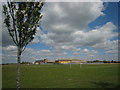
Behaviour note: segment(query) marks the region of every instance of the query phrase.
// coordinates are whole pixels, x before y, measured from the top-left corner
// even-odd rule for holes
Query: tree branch
[[[9,8],[9,12],[13,20],[13,29],[15,34],[15,38],[13,37],[11,38],[14,38],[14,42],[16,39],[16,44],[18,47],[18,38],[17,31],[15,25],[16,27],[16,22],[15,24],[16,20],[14,17],[16,17],[14,15],[14,11],[10,4],[10,2],[7,2]]]

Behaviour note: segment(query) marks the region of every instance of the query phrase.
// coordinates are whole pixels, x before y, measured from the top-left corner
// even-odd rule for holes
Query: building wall
[[[72,60],[71,63],[86,63],[88,61],[82,60]]]
[[[63,59],[55,61],[55,63],[59,64],[63,64],[76,63],[86,63],[87,61],[86,60],[82,60],[72,59],[68,60],[70,59],[62,60]]]
[[[40,64],[37,62],[35,62],[35,64]]]
[[[60,64],[66,64],[71,63],[71,61],[59,61]]]
[[[48,61],[48,59],[44,59],[44,62],[47,63]]]

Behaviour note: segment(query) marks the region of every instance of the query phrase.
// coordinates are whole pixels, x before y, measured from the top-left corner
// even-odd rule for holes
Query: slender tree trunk
[[[20,66],[21,54],[20,48],[18,46],[17,59],[17,68],[16,81],[16,86],[17,90],[19,90],[20,86]]]

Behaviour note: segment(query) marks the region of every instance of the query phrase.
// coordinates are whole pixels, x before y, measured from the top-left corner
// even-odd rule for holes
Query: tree
[[[3,6],[3,12],[5,17],[4,22],[13,41],[17,47],[17,69],[16,84],[16,88],[19,89],[20,87],[20,67],[21,55],[23,51],[24,51],[26,47],[29,43],[30,42],[34,39],[34,35],[36,34],[36,28],[40,25],[40,21],[42,17],[42,16],[41,12],[40,12],[43,6],[44,2],[45,1],[35,2],[14,2],[8,1],[6,5],[5,3]]]

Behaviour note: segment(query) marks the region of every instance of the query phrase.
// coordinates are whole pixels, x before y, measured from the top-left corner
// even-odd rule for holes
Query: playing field
[[[78,65],[41,65],[22,65],[21,68],[21,88],[113,88],[118,86],[118,64],[82,64],[82,66]],[[2,76],[3,74],[2,80],[3,88],[14,88],[16,87],[15,83],[16,75],[16,65],[3,65],[2,70]]]

